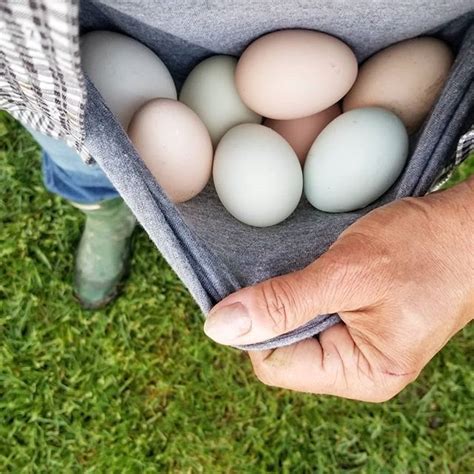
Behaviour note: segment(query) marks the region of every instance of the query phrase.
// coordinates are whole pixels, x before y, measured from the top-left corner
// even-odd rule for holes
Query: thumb
[[[257,343],[291,331],[304,324],[319,315],[353,310],[359,308],[355,291],[350,290],[354,287],[353,282],[357,280],[358,265],[353,265],[345,258],[341,258],[341,252],[330,250],[311,265],[300,271],[267,280],[254,286],[245,288],[229,296],[216,305],[209,314],[204,325],[204,330],[208,337],[219,343],[227,345],[240,345]]]

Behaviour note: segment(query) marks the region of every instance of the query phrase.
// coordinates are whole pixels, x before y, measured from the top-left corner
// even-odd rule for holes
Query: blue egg
[[[403,123],[393,112],[377,107],[368,107],[352,110],[341,115],[331,122],[316,139],[309,151],[304,168],[304,192],[309,202],[318,209],[327,212],[348,212],[365,207],[379,198],[392,186],[402,172],[407,159],[409,142],[407,132]]]

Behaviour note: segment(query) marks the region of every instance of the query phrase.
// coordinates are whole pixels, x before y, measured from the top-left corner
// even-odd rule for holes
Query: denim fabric
[[[81,204],[90,204],[114,198],[119,195],[110,181],[98,165],[86,165],[75,151],[63,142],[30,129],[31,134],[43,149],[43,157],[42,164],[44,184],[48,190],[63,197],[68,200]]]
[[[360,59],[391,43],[422,34],[433,34],[447,41],[456,55],[456,61],[442,94],[423,127],[411,140],[410,155],[406,168],[394,186],[374,204],[364,209],[348,213],[328,214],[315,210],[304,199],[291,217],[277,226],[259,229],[241,224],[229,215],[222,206],[211,183],[200,195],[186,203],[174,205],[168,200],[137,154],[125,133],[105,105],[95,87],[88,81],[88,98],[85,111],[86,145],[116,187],[154,242],[188,288],[204,312],[225,296],[241,287],[302,268],[322,254],[350,224],[374,208],[406,196],[419,196],[425,194],[446,164],[453,160],[457,141],[472,119],[474,104],[472,85],[474,77],[474,35],[473,18],[470,1],[437,2],[403,2],[354,0],[349,9],[344,1],[298,1],[289,6],[287,0],[215,2],[189,0],[181,2],[130,2],[123,0],[82,0],[81,25],[84,31],[103,28],[119,31],[147,44],[164,60],[178,85],[194,65],[206,56],[216,53],[239,54],[248,42],[266,32],[277,29],[301,27],[330,32],[348,41]],[[295,331],[262,343],[243,347],[248,350],[283,346],[312,336],[340,321],[338,315],[315,315],[314,319]]]

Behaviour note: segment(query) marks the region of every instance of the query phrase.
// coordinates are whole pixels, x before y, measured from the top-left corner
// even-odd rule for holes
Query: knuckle
[[[277,279],[272,279],[265,282],[260,286],[259,296],[260,300],[258,305],[263,313],[270,322],[271,328],[275,334],[282,334],[292,329],[296,323],[294,315],[296,312],[296,300],[290,285],[281,278]]]

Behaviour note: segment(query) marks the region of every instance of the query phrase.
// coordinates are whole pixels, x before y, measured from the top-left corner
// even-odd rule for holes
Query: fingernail
[[[219,343],[226,344],[230,343],[237,338],[244,335],[249,332],[252,326],[252,322],[245,306],[240,303],[236,303],[222,307],[215,311],[211,311],[206,320],[204,326],[204,331],[208,337]]]

